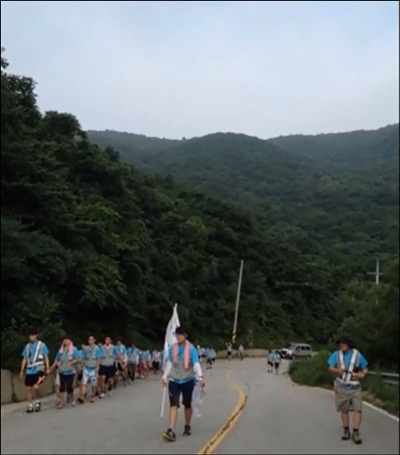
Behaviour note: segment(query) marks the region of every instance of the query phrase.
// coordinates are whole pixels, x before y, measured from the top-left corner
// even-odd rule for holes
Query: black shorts
[[[228,358],[229,357],[233,356],[232,355],[232,351],[227,351]]]
[[[74,382],[74,374],[69,374],[65,375],[60,373],[60,393],[65,393],[66,391],[69,395],[73,393],[74,386],[73,388]]]
[[[78,372],[77,375],[77,379],[78,381],[82,381],[83,373],[84,372]]]
[[[173,381],[169,381],[168,388],[169,392],[170,406],[179,406],[180,400],[180,395],[182,395],[182,403],[185,408],[191,408],[192,398],[193,391],[195,386],[195,381],[194,379],[184,383],[177,383]]]
[[[25,386],[28,387],[32,387],[36,385],[39,381],[39,380],[45,376],[45,373],[41,371],[34,374],[26,374],[25,379]]]
[[[117,367],[117,369],[119,372],[123,372],[124,371],[124,367],[123,367],[122,363],[118,362]]]
[[[274,365],[276,369],[278,369],[280,365],[280,363],[279,362],[275,362]]]
[[[160,362],[158,361],[153,361],[152,364],[154,370],[157,371],[159,370],[160,366]]]
[[[273,362],[269,361],[268,360],[268,365],[273,366]]]
[[[213,363],[213,359],[209,358],[207,360],[207,364],[212,364]]]
[[[108,366],[100,365],[99,370],[99,376],[105,377],[106,379],[110,379],[114,377],[116,372],[116,369],[114,365]]]

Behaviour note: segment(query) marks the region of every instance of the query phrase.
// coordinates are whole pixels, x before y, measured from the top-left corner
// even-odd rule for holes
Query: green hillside
[[[127,155],[128,142],[125,143],[124,159],[148,171],[171,176],[191,184],[197,189],[217,198],[255,209],[269,229],[296,231],[296,235],[319,243],[324,251],[323,259],[345,269],[350,276],[362,275],[373,266],[375,257],[392,258],[398,254],[398,149],[399,141],[398,124],[378,130],[315,136],[289,136],[266,141],[238,134],[215,134],[182,142],[174,146],[170,143],[167,149],[158,151],[141,150],[137,148]],[[101,132],[103,144],[115,146],[113,137]],[[89,137],[97,143],[99,133],[89,131]]]
[[[169,159],[176,160],[176,176],[188,181],[198,178],[196,186],[207,191],[206,195],[169,177],[153,176],[119,161],[117,151],[109,147],[102,150],[91,142],[73,115],[55,112],[40,113],[34,91],[35,83],[32,79],[7,73],[7,63],[1,59],[1,296],[1,368],[16,368],[29,326],[36,326],[53,353],[61,335],[69,333],[77,344],[91,333],[102,338],[105,334],[120,335],[140,346],[161,345],[174,302],[178,302],[180,319],[189,328],[192,341],[220,348],[231,334],[239,259],[245,259],[239,327],[239,341],[245,341],[248,330],[253,329],[256,346],[273,346],[295,338],[316,343],[326,343],[344,329],[362,335],[363,349],[372,363],[398,364],[398,272],[396,263],[386,263],[382,289],[373,291],[362,273],[358,282],[347,272],[355,259],[353,252],[346,250],[349,259],[344,263],[330,256],[341,251],[316,229],[314,236],[301,225],[301,199],[312,193],[312,188],[304,190],[297,180],[310,178],[310,170],[317,174],[311,159],[303,159],[257,139],[231,135],[215,135],[175,145],[161,154],[170,173],[175,169]],[[369,244],[363,225],[354,225],[348,241]],[[150,168],[158,161],[155,142],[141,155],[148,155]],[[380,232],[382,245],[387,242],[387,231]],[[288,200],[297,211],[289,212],[284,202]],[[341,246],[347,241],[338,234],[337,241]],[[228,199],[236,203],[236,199],[244,202],[240,205],[222,201]],[[238,181],[249,192],[244,196]],[[270,208],[266,196],[276,203]],[[360,257],[368,256],[364,250],[359,250]],[[266,152],[269,158],[259,163]]]

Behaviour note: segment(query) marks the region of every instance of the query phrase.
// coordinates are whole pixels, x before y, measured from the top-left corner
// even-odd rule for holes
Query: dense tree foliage
[[[7,63],[2,59],[1,88],[1,200],[2,204],[1,225],[2,256],[1,261],[2,310],[1,327],[1,354],[3,368],[16,366],[28,326],[38,326],[45,341],[54,347],[61,335],[66,332],[79,339],[93,333],[98,336],[119,334],[140,344],[147,342],[161,343],[173,303],[178,301],[181,320],[190,328],[192,339],[217,346],[230,336],[240,258],[245,260],[239,328],[243,341],[249,328],[254,332],[256,346],[296,338],[325,344],[334,336],[341,324],[349,326],[353,312],[345,313],[338,319],[336,306],[337,292],[346,276],[346,268],[331,259],[318,237],[314,238],[294,222],[263,224],[263,219],[254,211],[206,195],[184,184],[178,184],[169,176],[152,176],[119,161],[121,147],[105,146],[104,150],[91,143],[75,117],[69,114],[54,112],[41,113],[36,103],[35,84],[32,79],[7,73]],[[153,154],[159,145],[177,147],[162,140],[153,140],[146,151]],[[285,169],[291,167],[292,159],[289,154],[280,158]]]
[[[288,136],[267,141],[238,134],[214,134],[177,143],[164,140],[161,144],[165,149],[156,151],[153,139],[148,138],[152,147],[143,148],[136,135],[120,134],[113,132],[88,132],[90,138],[101,146],[117,144],[123,151],[121,158],[146,170],[172,176],[192,184],[199,190],[226,201],[233,201],[255,209],[263,218],[266,227],[293,234],[294,228],[299,239],[309,239],[301,249],[302,253],[310,252],[309,245],[318,243],[320,251],[323,259],[345,271],[345,282],[356,276],[366,278],[365,273],[374,266],[375,257],[392,260],[398,253],[398,205],[399,199],[398,170],[398,157],[399,135],[398,124],[377,130],[314,136]]]

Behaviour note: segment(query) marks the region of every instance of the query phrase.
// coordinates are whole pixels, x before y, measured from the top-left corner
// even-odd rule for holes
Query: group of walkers
[[[90,386],[90,402],[94,403],[97,394],[101,399],[108,395],[120,380],[125,385],[134,381],[138,374],[143,378],[147,377],[151,368],[158,375],[163,360],[162,351],[143,351],[131,344],[127,348],[119,337],[114,345],[110,337],[106,337],[104,343],[96,342],[95,336],[90,336],[78,351],[69,337],[64,337],[52,365],[50,365],[49,351],[45,343],[39,340],[37,330],[29,330],[29,343],[23,348],[20,374],[21,378],[25,375],[25,384],[27,388],[28,413],[37,412],[41,410],[40,393],[40,386],[52,372],[57,371],[57,407],[62,408],[65,404],[64,398],[66,392],[70,404],[75,406],[74,389],[77,380],[79,385],[78,401],[83,404]],[[162,378],[162,384],[168,391],[170,405],[168,429],[161,434],[166,441],[175,441],[178,410],[182,399],[185,422],[183,436],[191,435],[192,401],[196,386],[198,391],[203,391],[205,385],[200,361],[207,359],[207,369],[211,369],[216,359],[216,352],[211,348],[194,347],[188,340],[188,333],[182,326],[175,329],[177,342],[169,347]],[[328,370],[336,376],[334,383],[337,410],[340,414],[343,426],[342,440],[352,439],[357,445],[362,442],[359,431],[361,422],[362,407],[361,380],[367,376],[367,362],[360,352],[355,349],[353,340],[348,336],[344,335],[338,339],[338,349],[333,352],[328,360]],[[281,361],[280,352],[271,350],[267,353],[268,372],[278,374]],[[228,360],[232,358],[232,344],[227,343]],[[353,430],[350,432],[349,412],[353,411]],[[238,352],[242,360],[244,350],[242,346]]]
[[[119,383],[126,386],[134,381],[136,377],[147,378],[151,370],[157,376],[161,367],[163,353],[156,349],[152,351],[139,349],[131,343],[126,347],[119,337],[114,344],[109,336],[105,337],[104,342],[96,342],[95,337],[91,335],[78,349],[73,343],[70,337],[63,337],[60,347],[55,356],[53,364],[50,364],[49,351],[45,343],[39,340],[37,330],[31,329],[28,334],[29,342],[23,349],[20,373],[21,378],[25,375],[25,385],[27,389],[27,398],[28,402],[27,413],[37,412],[41,411],[40,387],[46,378],[54,373],[56,374],[55,384],[57,400],[56,406],[61,409],[67,403],[74,407],[76,403],[74,389],[79,386],[78,402],[83,404],[88,394],[90,395],[90,402],[94,403],[97,395],[101,400],[107,394],[111,396],[112,391]]]
[[[267,370],[269,373],[273,373],[275,371],[276,374],[279,374],[279,370],[281,362],[281,356],[278,350],[269,350],[267,353]]]

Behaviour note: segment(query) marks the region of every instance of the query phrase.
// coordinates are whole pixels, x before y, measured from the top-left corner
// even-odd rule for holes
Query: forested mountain
[[[214,134],[181,142],[177,145],[170,144],[163,150],[141,149],[138,144],[128,153],[130,144],[136,143],[135,136],[123,134],[124,152],[123,159],[149,171],[172,176],[192,184],[198,189],[216,198],[254,208],[264,220],[264,225],[279,231],[294,231],[298,238],[306,238],[319,244],[324,260],[345,269],[349,277],[365,276],[366,270],[373,266],[376,255],[384,260],[396,257],[398,249],[398,154],[399,138],[398,125],[392,125],[378,130],[314,136],[288,136],[267,141],[238,134]],[[101,145],[115,145],[118,133],[97,132],[89,131],[89,137]]]
[[[248,189],[248,208],[221,200],[230,194],[226,188],[230,183],[233,201],[240,198],[238,181],[252,180],[259,185],[263,181],[256,169],[270,169],[289,178],[294,168],[304,179],[312,163],[251,137],[249,153],[230,153],[238,137],[219,135],[187,142],[213,156],[208,144],[217,140],[219,151],[226,151],[210,169],[215,173],[224,171],[226,162],[241,163],[244,170],[237,169],[238,176],[227,183],[221,178],[212,187],[195,169],[203,161],[187,162],[189,175],[198,175],[197,187],[208,191],[208,196],[170,177],[152,176],[119,161],[117,151],[110,147],[103,150],[90,142],[74,115],[54,112],[41,113],[37,105],[33,79],[7,73],[7,63],[1,58],[1,245],[1,355],[2,367],[16,367],[29,325],[38,327],[42,338],[54,349],[61,335],[67,332],[78,342],[92,333],[99,337],[106,334],[121,335],[137,344],[154,343],[161,345],[174,302],[178,302],[181,322],[189,326],[192,340],[218,347],[230,336],[240,258],[245,260],[239,327],[239,341],[245,341],[248,330],[252,328],[257,346],[267,346],[296,338],[325,344],[342,329],[375,337],[380,343],[368,343],[365,348],[371,362],[398,363],[398,304],[398,276],[395,262],[382,278],[387,283],[378,294],[365,282],[351,282],[345,266],[329,259],[329,242],[322,244],[318,235],[312,236],[300,226],[300,207],[291,221],[282,216],[291,190],[277,194],[271,212],[277,216],[269,225],[250,206],[268,208],[262,197],[280,178],[265,178],[266,188]],[[178,158],[185,143],[170,144],[171,153]],[[256,165],[266,146],[270,157],[269,164]],[[154,141],[145,153],[154,154],[159,142]],[[249,159],[252,155],[253,176],[245,166]],[[292,187],[306,193],[295,180]],[[243,144],[249,144],[248,137],[239,136]],[[387,240],[386,231],[381,233],[383,245]]]

